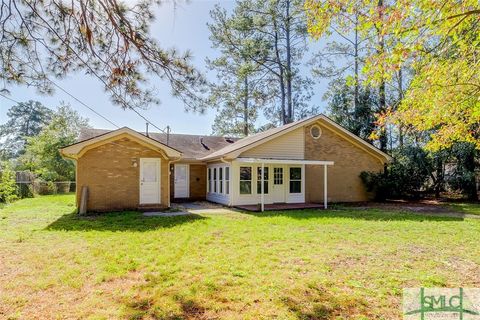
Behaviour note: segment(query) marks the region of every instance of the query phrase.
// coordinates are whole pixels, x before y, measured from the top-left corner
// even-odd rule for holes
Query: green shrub
[[[432,168],[431,160],[426,152],[420,148],[416,147],[408,147],[396,153],[394,162],[389,165],[385,173],[373,172],[362,172],[360,176],[368,191],[375,193],[375,200],[383,200],[391,198],[419,197],[422,191],[426,189]]]
[[[8,163],[2,165],[0,176],[0,202],[6,203],[10,203],[18,198],[17,192],[18,192],[16,183],[15,172],[13,171]]]
[[[55,183],[51,181],[37,181],[36,183],[35,181],[36,187],[35,186],[36,193],[37,193],[41,195],[48,195],[55,194],[57,193],[57,189]]]
[[[372,192],[375,196],[375,200],[379,201],[383,201],[390,197],[392,192],[391,181],[387,178],[386,178],[385,174],[377,172],[368,172],[364,171],[360,173],[360,177],[366,188],[368,192]]]
[[[447,178],[448,185],[452,190],[459,191],[473,201],[478,200],[478,196],[477,181],[476,183],[477,176],[476,172],[479,152],[475,149],[475,144],[471,143],[458,143],[453,146],[451,150],[453,157],[452,161],[456,164],[450,173]]]
[[[18,186],[18,196],[23,199],[24,198],[33,198],[34,196],[34,189],[32,183],[20,183]]]

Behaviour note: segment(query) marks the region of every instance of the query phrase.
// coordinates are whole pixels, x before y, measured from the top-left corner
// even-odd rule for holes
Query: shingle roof
[[[390,156],[342,127],[324,115],[320,115],[314,116],[261,132],[241,139],[237,138],[229,138],[217,136],[209,136],[178,134],[170,134],[167,143],[167,135],[163,133],[150,133],[149,137],[183,153],[183,159],[192,160],[212,160],[220,158],[228,154],[242,151],[241,149],[263,142],[282,134],[283,131],[293,130],[297,127],[319,120],[322,120],[346,136],[347,136],[390,161],[393,159]],[[93,138],[111,131],[112,130],[94,129],[86,129],[81,132],[78,142]]]
[[[206,156],[224,147],[232,144],[239,139],[237,138],[229,138],[218,136],[209,136],[180,134],[169,134],[168,141],[166,133],[149,133],[149,137],[153,139],[169,146],[182,152],[184,159],[198,159]],[[97,129],[92,129],[83,129],[81,132],[77,142],[81,142],[112,131],[113,130]]]

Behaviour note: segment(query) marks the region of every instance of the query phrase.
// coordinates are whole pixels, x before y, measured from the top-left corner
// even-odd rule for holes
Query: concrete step
[[[139,205],[137,209],[142,212],[154,212],[164,210],[168,208],[163,205],[158,204],[147,204],[145,205]]]

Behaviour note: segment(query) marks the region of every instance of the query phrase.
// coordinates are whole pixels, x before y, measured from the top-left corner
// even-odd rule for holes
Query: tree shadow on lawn
[[[178,216],[165,217],[160,216],[146,217],[141,212],[129,211],[117,212],[86,216],[80,216],[75,213],[65,214],[46,227],[46,230],[77,231],[130,231],[143,232],[157,229],[174,227],[178,225],[190,223],[208,218],[199,215],[193,214]]]
[[[268,211],[263,212],[245,212],[243,213],[259,217],[269,217],[282,216],[297,219],[316,219],[339,218],[373,221],[415,221],[419,222],[424,221],[445,221],[458,222],[465,221],[461,214],[453,216],[427,214],[423,213],[416,213],[392,210],[388,211],[376,209],[330,209],[326,210],[322,209],[302,209],[300,210]]]

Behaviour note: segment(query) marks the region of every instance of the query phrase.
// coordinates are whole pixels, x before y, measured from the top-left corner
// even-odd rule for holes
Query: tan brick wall
[[[206,196],[206,164],[189,164],[189,179],[190,183],[189,188],[189,195],[190,195],[189,199],[194,200],[205,200]],[[172,164],[170,168],[171,172],[170,183],[170,196],[173,201],[174,197],[174,165]]]
[[[310,160],[319,160],[334,161],[334,166],[328,166],[327,178],[328,182],[327,188],[328,194],[328,200],[334,202],[344,202],[365,201],[371,199],[372,195],[367,193],[365,188],[359,176],[362,171],[382,171],[384,166],[382,162],[376,157],[334,132],[322,123],[315,123],[322,128],[322,136],[318,139],[313,139],[310,134],[310,129],[313,124],[305,127],[305,159]],[[323,174],[324,166],[317,166],[307,165],[305,170],[306,198],[306,202],[322,202],[324,193],[323,184],[324,179]]]
[[[140,158],[161,158],[161,205],[168,206],[169,200],[169,187],[168,183],[169,179],[168,162],[161,154],[124,137],[123,139],[102,145],[88,151],[77,161],[77,186],[77,203],[78,205],[82,186],[88,186],[89,192],[87,211],[107,211],[118,210],[137,209],[139,205],[139,176]],[[132,160],[136,160],[137,166],[132,165]]]

